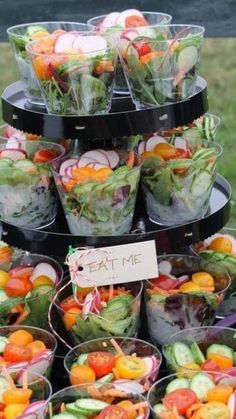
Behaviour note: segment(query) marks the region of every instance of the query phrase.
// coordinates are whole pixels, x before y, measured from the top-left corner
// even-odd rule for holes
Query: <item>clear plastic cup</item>
[[[215,289],[214,293],[205,292],[177,293],[173,295],[161,296],[159,292],[155,287],[151,280],[146,281],[145,290],[147,316],[149,333],[152,340],[155,344],[160,345],[168,343],[169,337],[181,330],[194,327],[211,325],[214,321],[220,304],[223,300],[231,282],[230,278],[226,270],[217,263],[210,263],[193,256],[183,255],[165,255],[157,258],[158,262],[166,261],[170,262],[172,267],[171,274],[177,277],[185,275],[191,275],[196,272],[208,272],[213,276],[215,284]]]
[[[109,112],[113,93],[113,88],[117,58],[117,53],[114,47],[110,46],[104,37],[92,31],[90,32],[82,32],[75,36],[75,40],[72,45],[72,49],[67,52],[55,52],[55,42],[54,38],[49,36],[41,40],[30,42],[27,46],[27,51],[31,59],[32,65],[49,113],[63,115],[80,115],[78,116],[97,114],[103,114]]]
[[[116,307],[111,311],[112,321],[107,316],[101,306],[98,310],[93,308],[88,312],[88,316],[84,317],[83,312],[83,303],[78,303],[74,300],[73,306],[67,307],[67,301],[73,301],[73,294],[71,282],[61,290],[61,284],[55,301],[55,305],[64,325],[67,330],[70,341],[75,345],[100,337],[101,338],[121,336],[136,337],[138,332],[141,301],[141,297],[143,286],[142,282],[132,282],[127,284],[117,284],[114,289],[122,288],[123,287],[128,291],[130,296],[125,307],[125,314],[121,309]],[[91,289],[87,290],[81,287],[77,293],[78,299],[80,295],[85,297]],[[103,300],[103,295],[102,290],[109,290],[109,287],[98,287],[98,292]],[[109,306],[113,304],[111,299]],[[73,311],[75,307],[77,307],[77,311]]]
[[[155,223],[167,226],[182,224],[204,217],[208,210],[210,198],[216,175],[218,159],[222,153],[222,148],[219,144],[205,140],[199,139],[199,141],[189,141],[187,150],[183,150],[176,147],[171,149],[172,156],[160,155],[160,150],[156,152],[156,147],[161,148],[163,144],[158,144],[154,149],[147,153],[142,153],[143,163],[141,173],[141,180],[147,214],[150,220]],[[169,146],[163,143],[164,148]],[[169,143],[171,147],[170,139]]]
[[[20,330],[26,331],[32,335],[34,341],[39,340],[43,342],[46,348],[34,355],[30,361],[23,362],[8,362],[7,367],[9,371],[16,371],[18,372],[24,368],[30,369],[30,371],[38,373],[49,378],[50,378],[51,372],[52,367],[57,346],[57,342],[55,338],[52,334],[45,330],[36,327],[32,327],[23,325],[17,325],[13,326],[0,326],[0,338],[9,338],[9,335]],[[1,371],[1,365],[0,368]]]
[[[12,257],[8,264],[8,268],[6,268],[6,264],[0,264],[1,271],[5,270],[7,272],[11,271],[11,276],[13,275],[11,270],[19,271],[25,268],[26,270],[21,271],[21,277],[24,273],[28,277],[32,273],[27,268],[35,267],[40,264],[44,264],[42,271],[42,265],[38,276],[44,276],[42,282],[37,284],[31,291],[23,295],[19,292],[15,292],[15,295],[5,295],[5,284],[1,288],[2,293],[1,298],[0,323],[2,325],[14,325],[14,324],[31,326],[46,329],[48,328],[48,311],[52,297],[56,291],[56,285],[59,284],[63,277],[64,272],[60,264],[55,260],[47,256],[19,251],[13,252]],[[49,285],[49,282],[44,277],[49,275],[49,279],[53,274],[55,277],[55,283]],[[46,275],[48,271],[45,271],[45,263],[49,271],[48,275]],[[40,272],[47,272],[44,274]]]
[[[31,40],[39,38],[57,31],[57,36],[59,36],[61,31],[84,31],[88,30],[88,25],[84,23],[69,22],[57,21],[53,22],[36,22],[12,26],[7,29],[7,33],[13,50],[19,73],[23,86],[26,97],[31,104],[43,106],[44,102],[38,83],[31,66],[29,58],[26,52],[26,46]]]
[[[0,217],[5,221],[20,226],[26,226],[30,228],[42,228],[52,223],[57,213],[58,197],[51,173],[49,163],[63,156],[65,151],[64,147],[58,144],[42,141],[19,141],[17,150],[15,145],[0,139]]]
[[[236,351],[236,330],[232,328],[228,328],[213,326],[207,326],[205,327],[201,327],[189,328],[185,330],[180,331],[169,337],[168,343],[161,349],[166,360],[166,363],[170,372],[175,372],[177,368],[178,368],[191,369],[191,364],[188,368],[188,365],[180,365],[177,361],[171,354],[170,349],[174,343],[179,342],[185,344],[190,348],[192,344],[197,343],[197,344],[205,358],[206,358],[207,349],[214,344],[227,345],[233,352]],[[226,373],[230,368],[225,368]]]
[[[105,14],[103,15],[94,17],[88,20],[87,23],[91,28],[97,30],[105,35],[109,39],[113,42],[117,43],[119,36],[123,31],[127,32],[128,29],[132,29],[137,30],[137,28],[129,27],[124,21],[122,26],[116,24],[113,26],[106,26],[106,20],[104,23],[104,19],[109,15]],[[170,24],[173,16],[163,13],[141,11],[142,15],[147,22],[148,26],[157,25]],[[124,73],[120,60],[118,60],[115,80],[114,93],[126,95],[129,94],[129,91]],[[142,33],[142,29],[140,29],[140,34]],[[146,29],[146,26],[142,27]]]
[[[200,57],[200,52],[204,31],[203,27],[191,25],[164,25],[151,27],[153,34],[142,35],[138,34],[130,40],[126,35],[121,34],[119,44],[119,53],[130,92],[137,110],[147,107],[160,106],[164,104],[177,102],[186,99],[195,93],[197,74],[197,69]]]
[[[126,356],[135,354],[138,357],[148,361],[146,363],[150,364],[150,368],[146,375],[137,380],[144,386],[144,393],[146,388],[154,383],[157,378],[161,364],[162,360],[162,356],[159,350],[154,346],[150,343],[139,339],[123,337],[116,337],[115,340]],[[71,368],[81,354],[87,354],[93,352],[106,352],[110,353],[115,354],[114,346],[112,344],[110,338],[99,338],[80,344],[69,351],[66,355],[64,359],[64,366],[70,378],[71,376],[73,381],[73,372],[71,372]],[[116,381],[116,377],[113,377],[112,382]]]
[[[129,163],[131,154],[126,150],[117,149],[111,151],[116,157],[118,163],[114,169],[108,166],[106,156],[103,164],[92,162],[90,167],[79,166],[88,162],[86,153],[82,155],[70,157],[70,161],[66,158],[59,160],[52,164],[52,171],[54,178],[61,200],[69,228],[72,234],[91,236],[106,235],[121,235],[130,231],[132,224],[141,167],[141,159],[136,155],[132,153],[132,165]],[[74,163],[69,169],[61,170],[68,162]],[[92,155],[96,155],[97,151],[89,151]]]
[[[101,389],[94,386],[94,383],[88,383],[75,386],[68,387],[61,390],[54,394],[49,401],[46,408],[44,418],[48,419],[53,417],[60,413],[60,409],[62,404],[64,404],[67,412],[71,411],[72,406],[75,406],[77,401],[81,399],[95,399],[102,400],[94,395],[101,392],[103,401],[111,403],[111,405],[116,404],[124,400],[132,401],[133,405],[135,403],[144,402],[145,398],[140,394],[134,392],[128,387],[124,386],[122,387],[123,395],[114,398],[112,403],[110,398],[106,395],[107,391],[116,390],[112,384],[103,384]],[[148,419],[149,415],[149,410],[148,406],[144,408],[142,419]],[[95,412],[98,414],[100,411],[98,409],[97,413],[95,407]],[[118,416],[113,417],[120,417],[120,412],[118,412]],[[77,412],[78,417],[82,414]],[[90,406],[85,406],[88,408]],[[76,415],[76,408],[75,413]]]

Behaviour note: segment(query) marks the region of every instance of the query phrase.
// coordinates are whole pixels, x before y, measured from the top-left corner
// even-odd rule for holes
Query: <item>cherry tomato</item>
[[[32,394],[32,390],[31,389],[15,388],[16,389],[5,390],[2,395],[3,401],[6,405],[17,403],[27,404],[29,401]]]
[[[192,154],[190,149],[186,149],[186,150],[178,148],[176,148],[176,156],[174,157],[181,159],[187,159],[192,157]]]
[[[32,334],[28,332],[29,331],[22,329],[20,329],[13,332],[9,335],[9,343],[14,344],[21,346],[26,346],[31,343],[32,343],[34,339]]]
[[[3,411],[5,407],[5,404],[1,402],[0,403],[0,411]]]
[[[71,384],[74,385],[92,382],[95,382],[96,380],[96,376],[94,371],[93,370],[93,369],[86,365],[77,365],[73,367],[72,367],[70,372],[70,376],[69,376]]]
[[[217,252],[228,253],[232,253],[232,241],[228,238],[223,235],[221,236],[223,237],[218,237],[213,240],[212,241],[209,246],[209,249]]]
[[[55,150],[51,149],[40,149],[42,150],[38,150],[34,155],[33,160],[34,163],[40,163],[49,162],[54,159],[58,156],[58,152]]]
[[[204,361],[201,365],[201,369],[205,371],[219,371],[220,369],[218,365],[212,360],[208,360]]]
[[[190,389],[185,388],[187,389],[178,389],[173,391],[165,396],[162,401],[164,405],[168,410],[172,410],[175,406],[176,407],[179,414],[181,415],[185,415],[189,407],[190,407],[195,403],[197,402],[197,398],[195,393]]]
[[[133,380],[143,377],[146,373],[147,367],[144,361],[140,358],[135,356],[127,355],[123,355],[116,359],[115,366],[119,374],[120,378]]]
[[[133,43],[134,46],[137,51],[138,51],[139,57],[143,56],[151,52],[152,51],[151,47],[148,43],[143,41],[141,41]]]
[[[157,278],[152,279],[151,282],[153,285],[158,287],[164,290],[169,290],[175,288],[176,284],[177,286],[177,281],[173,278],[169,277],[169,276],[164,274],[160,274]]]
[[[116,405],[112,405],[114,406],[109,406],[102,410],[102,411],[97,417],[97,419],[128,419],[128,414],[124,408],[120,406]]]
[[[60,308],[64,311],[68,311],[72,308],[73,308],[77,307],[78,309],[78,305],[75,300],[73,296],[70,296],[66,298],[60,303]]]
[[[154,148],[154,153],[161,157],[165,160],[169,160],[175,158],[176,156],[176,148],[170,144],[166,143],[158,143]]]
[[[30,292],[31,291],[33,286],[31,281],[29,279],[25,278],[10,278],[7,282],[5,286],[5,291],[7,295],[7,296],[11,297],[16,296],[26,296],[28,292]]]
[[[89,367],[91,367],[94,371],[96,375],[96,377],[101,377],[111,372],[112,372],[112,370],[115,366],[115,358],[111,353],[107,352],[101,352],[93,352],[89,354],[87,360]]]
[[[25,361],[29,361],[32,357],[32,354],[30,349],[28,348],[13,344],[10,343],[5,346],[5,348],[3,354],[4,361],[12,363],[17,362]]]

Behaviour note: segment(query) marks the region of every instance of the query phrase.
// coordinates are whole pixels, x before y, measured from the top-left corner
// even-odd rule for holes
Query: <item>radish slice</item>
[[[121,37],[121,39],[124,39],[132,41],[133,40],[137,37],[139,36],[139,32],[133,29],[129,29],[124,31],[123,30]]]
[[[116,26],[118,17],[119,17],[120,13],[118,12],[113,12],[111,13],[110,13],[106,16],[101,24],[100,28],[103,29],[107,29],[113,26]]]
[[[60,167],[59,173],[61,176],[65,176],[65,170],[69,167],[77,163],[78,159],[74,158],[70,158],[72,159],[68,159],[63,162]]]
[[[119,379],[114,381],[113,384],[116,389],[120,391],[127,391],[129,388],[129,392],[134,393],[132,394],[140,393],[144,393],[145,391],[145,390],[142,384],[141,384],[136,381],[123,379]]]
[[[111,151],[106,151],[106,155],[108,159],[110,168],[112,168],[112,169],[118,166],[120,159],[118,153],[116,151],[110,150]]]
[[[126,21],[126,18],[132,16],[136,16],[143,17],[143,15],[139,10],[135,9],[128,9],[120,13],[119,17],[117,19],[116,24],[121,26],[123,27],[127,26],[125,25]]]
[[[235,419],[236,417],[236,398],[234,393],[232,394],[231,394],[228,400],[227,406],[230,412],[230,419]]]
[[[11,160],[15,160],[26,159],[27,157],[27,153],[23,150],[16,149],[10,148],[12,149],[5,149],[0,151],[0,158],[10,158]]]
[[[9,137],[9,139],[13,137],[16,138],[20,139],[25,140],[25,133],[24,135],[23,131],[18,130],[14,128],[9,125],[5,128],[4,133],[4,134],[8,139]]]
[[[142,140],[139,144],[138,147],[138,154],[142,155],[144,153],[145,149],[146,142]]]
[[[28,367],[29,363],[27,362],[14,362],[16,363],[11,363],[7,368],[8,370],[12,370],[14,371],[18,370],[25,369]],[[0,369],[1,371],[1,367],[0,365]]]
[[[150,137],[146,142],[145,152],[146,151],[152,151],[155,147],[156,145],[161,143],[165,143],[167,142],[163,137],[159,136],[152,136],[154,137]]]
[[[94,296],[94,292],[92,292],[86,295],[84,302],[82,309],[82,317],[85,321],[88,317],[89,313],[91,313],[93,311],[95,295]]]
[[[35,378],[34,373],[41,374],[39,375],[44,375],[49,367],[50,367],[52,360],[52,351],[47,350],[49,351],[45,351],[38,355],[33,358],[28,365],[28,380],[29,382],[34,380]],[[21,384],[22,379],[23,375],[23,371],[19,375],[18,379],[18,383]]]
[[[103,151],[99,150],[90,150],[92,151],[88,151],[83,154],[82,157],[88,157],[90,158],[94,161],[105,165],[109,167],[109,163],[108,159],[106,155]]]
[[[97,35],[93,35],[85,36],[79,35],[79,37],[78,35],[73,43],[73,49],[79,49],[81,53],[88,54],[91,56],[96,56],[100,54],[105,53],[108,45],[106,40],[103,36]]]
[[[145,375],[148,375],[153,372],[157,365],[156,361],[155,363],[152,357],[151,356],[149,357],[145,357],[141,359],[145,362],[147,369]]]
[[[73,177],[72,171],[74,167],[75,166],[70,166],[66,168],[65,171],[65,175],[68,179],[68,177]]]
[[[12,137],[9,139],[8,140],[5,147],[7,148],[5,149],[21,149],[21,144],[18,139],[16,139],[13,137]]]
[[[20,278],[21,277],[27,277],[31,276],[34,270],[34,267],[32,267],[25,265],[21,265],[23,266],[18,266],[14,268],[10,269],[9,273],[8,271],[9,276],[13,278],[14,277]]]
[[[176,137],[174,145],[175,145],[175,147],[180,149],[187,150],[187,148],[188,148],[186,139],[185,139],[181,137]]]
[[[49,277],[54,283],[57,281],[57,273],[53,266],[46,262],[41,262],[35,267],[30,279],[32,282],[38,277],[42,275],[45,276]]]
[[[107,168],[107,165],[104,165],[100,163],[96,162],[93,162],[89,163],[85,166],[90,167],[91,167],[95,169],[96,170],[98,170],[102,168]]]
[[[187,275],[183,275],[179,277],[178,276],[177,281],[178,281],[176,285],[177,286],[179,287],[180,286],[186,282],[188,282],[190,279],[191,278]]]
[[[57,39],[55,44],[54,51],[56,53],[61,53],[71,51],[73,48],[73,43],[76,36],[75,35],[68,32],[66,33],[61,34],[63,35],[59,35]]]
[[[41,401],[36,401],[27,406],[26,408],[21,415],[22,418],[26,416],[27,415],[33,415],[31,416],[27,416],[27,419],[35,419],[36,417],[35,415],[39,410],[44,409],[46,402],[47,401],[39,400]]]
[[[164,261],[161,261],[158,265],[158,269],[160,274],[167,274],[167,275],[171,274],[172,266],[170,262],[168,261],[162,260]]]
[[[84,167],[86,166],[90,163],[96,163],[98,162],[93,159],[94,158],[86,157],[82,156],[78,161],[77,163],[77,167]]]

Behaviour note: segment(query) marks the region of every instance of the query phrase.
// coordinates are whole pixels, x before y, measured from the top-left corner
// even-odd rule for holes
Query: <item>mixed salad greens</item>
[[[27,50],[32,60],[32,64],[37,78],[41,87],[43,96],[49,113],[65,115],[84,115],[108,112],[110,108],[113,90],[113,86],[117,56],[115,48],[110,47],[106,39],[102,35],[70,31],[72,32],[65,32],[56,37],[52,35],[46,38],[42,38],[27,45]]]
[[[148,215],[151,221],[168,226],[180,224],[201,218],[206,214],[216,174],[217,158],[221,155],[222,149],[218,144],[210,142],[206,140],[190,141],[184,138],[177,137],[168,141],[163,137],[156,136],[150,139],[147,143],[149,151],[143,151],[142,155],[143,161],[141,177],[146,209]]]
[[[170,369],[175,372],[180,373],[185,370],[210,371],[223,371],[232,376],[236,376],[236,354],[235,329],[225,328],[213,326],[214,327],[204,327],[189,329],[188,330],[179,332],[171,337],[168,344],[163,347],[163,353],[166,358],[167,364]]]
[[[57,211],[58,197],[51,173],[49,163],[64,154],[64,147],[58,144],[38,141],[28,141],[14,140],[14,144],[10,141],[5,142],[1,141],[0,150],[0,215],[3,220],[18,225],[36,228],[42,227],[51,223],[55,218]]]
[[[119,235],[130,231],[132,224],[133,216],[140,173],[140,166],[135,155],[132,151],[129,153],[122,150],[112,150],[108,151],[99,149],[85,152],[79,157],[71,157],[55,163],[53,166],[53,172],[55,180],[66,216],[67,221],[71,234],[88,235]]]
[[[69,375],[71,384],[73,385],[82,384],[87,382],[106,383],[112,382],[114,386],[118,388],[122,384],[141,393],[145,393],[151,384],[153,384],[158,374],[161,362],[161,354],[155,347],[148,343],[140,340],[129,338],[122,338],[108,339],[96,339],[79,345],[71,350],[66,356],[64,361],[64,365]]]
[[[196,73],[204,31],[203,27],[196,26],[174,25],[164,25],[164,26],[145,28],[132,28],[122,32],[119,45],[119,51],[126,77],[133,100],[138,109],[147,106],[158,106],[170,102],[175,102],[185,99],[193,94],[195,88],[197,73]]]
[[[124,386],[120,389],[118,389],[111,384],[103,384],[97,385],[90,383],[91,384],[71,387],[64,389],[53,395],[48,405],[47,414],[45,417],[49,419],[83,419],[90,418],[105,419],[112,418],[127,419],[132,417],[134,419],[147,419],[149,416],[149,410],[147,401],[138,393],[133,394],[130,389]]]
[[[45,256],[30,254],[27,253],[10,265],[8,270],[3,270],[1,265],[0,278],[0,325],[4,326],[7,325],[21,324],[38,327],[47,328],[47,314],[51,299],[55,289],[55,284],[61,280],[63,272],[59,264],[52,259]],[[0,248],[0,257],[2,262],[1,252],[5,258],[7,245]]]
[[[149,333],[153,341],[158,345],[167,343],[169,339],[170,335],[186,328],[208,325],[213,323],[219,303],[223,300],[226,290],[230,283],[230,278],[220,269],[218,272],[218,266],[213,264],[209,266],[210,270],[196,258],[187,256],[179,255],[162,258],[159,264],[159,277],[147,281],[145,293],[146,299],[146,307]]]
[[[142,284],[140,283],[132,283],[125,285],[116,285],[107,287],[91,288],[89,289],[76,287],[72,294],[70,283],[62,292],[58,294],[58,301],[56,303],[59,313],[62,317],[63,322],[71,337],[75,344],[97,338],[123,336],[135,336],[137,333],[139,318],[139,314],[141,299]]]
[[[179,418],[198,419],[227,419],[234,418],[236,410],[235,394],[236,381],[226,374],[221,373],[215,374],[212,372],[200,372],[194,373],[192,372],[184,375],[174,374],[169,376],[157,382],[149,391],[148,399],[153,415],[157,419],[175,419]]]

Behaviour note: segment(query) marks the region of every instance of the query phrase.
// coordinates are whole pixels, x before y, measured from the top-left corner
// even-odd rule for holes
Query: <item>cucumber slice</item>
[[[212,379],[209,375],[202,373],[197,373],[192,379],[190,383],[190,389],[195,392],[195,393],[200,401],[202,401],[206,400],[206,397],[209,390],[215,387],[215,385]]]
[[[26,31],[29,36],[32,36],[34,33],[39,32],[45,32],[45,35],[49,34],[47,30],[47,29],[42,26],[38,25],[37,26],[32,25],[27,28],[27,31]]]
[[[76,418],[82,419],[86,419],[86,416],[81,415],[79,411],[76,407],[75,403],[68,403],[67,405],[66,403],[65,409],[66,407],[66,411],[67,411],[71,414],[75,415]]]
[[[5,348],[5,347],[9,342],[8,338],[4,337],[5,336],[0,336],[0,353],[4,353],[3,352]]]
[[[229,358],[233,360],[234,356],[234,350],[229,347],[225,345],[219,344],[213,344],[209,346],[207,350],[207,357],[208,357],[210,353],[214,353]]]
[[[172,352],[172,354],[176,362],[179,366],[184,366],[188,364],[194,363],[194,358],[191,351],[187,345],[183,343],[179,342],[175,342],[173,345]]]
[[[10,384],[9,383],[5,377],[1,376],[0,377],[0,402],[3,402],[2,395],[4,392],[5,391],[11,388]]]
[[[167,410],[163,404],[161,403],[157,403],[159,404],[154,405],[153,410],[154,410],[156,414],[158,414],[162,413],[167,412]]]
[[[114,374],[112,373],[108,373],[108,374],[104,376],[96,381],[98,383],[108,383],[112,382],[114,378]]]
[[[85,365],[89,354],[87,353],[83,353],[79,355],[77,361],[74,363],[77,365]]]
[[[192,354],[194,358],[194,360],[197,364],[201,364],[206,360],[204,355],[196,342],[193,342],[190,347]]]
[[[190,384],[189,380],[184,378],[176,378],[167,385],[166,390],[166,394],[168,394],[178,389],[189,388],[189,384]]]
[[[210,186],[213,180],[213,175],[206,171],[203,171],[196,175],[196,176],[191,185],[191,192],[193,196],[198,197],[202,196],[208,189]]]
[[[1,158],[0,161],[0,166],[4,165],[11,166],[13,163],[14,162],[10,159],[6,157],[5,158]]]
[[[51,419],[79,419],[77,418],[82,419],[82,417],[77,415],[75,416],[76,415],[69,413],[67,413],[63,412],[65,413],[60,413],[52,416]]]
[[[179,71],[186,73],[196,65],[198,61],[198,49],[194,46],[188,46],[181,50],[178,56],[177,60],[177,64],[179,68]]]
[[[111,405],[110,404],[102,401],[90,398],[84,398],[76,401],[75,404],[76,408],[79,409],[80,412],[85,415],[95,414],[98,413],[107,407]]]
[[[1,303],[7,300],[8,298],[7,294],[4,292],[6,291],[0,290],[0,303]]]
[[[24,159],[15,161],[13,165],[14,167],[15,168],[24,170],[25,169],[36,169],[37,171],[37,166],[31,161],[26,159],[22,160]]]

